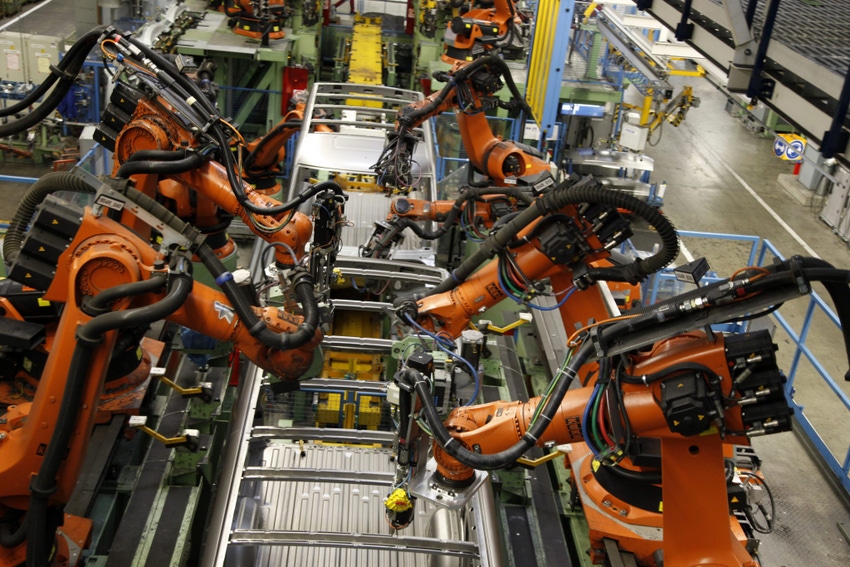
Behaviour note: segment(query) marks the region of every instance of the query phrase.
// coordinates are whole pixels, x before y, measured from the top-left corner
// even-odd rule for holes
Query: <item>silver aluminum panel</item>
[[[430,566],[433,557],[453,556],[458,566],[477,552],[477,547],[456,537],[451,542],[433,538],[433,534],[445,531],[430,524],[437,507],[422,500],[417,501],[415,521],[406,529],[396,534],[385,521],[383,502],[391,490],[391,476],[395,469],[390,449],[283,443],[274,443],[263,451],[261,466],[246,469],[248,479],[262,477],[268,480],[243,481],[243,495],[246,485],[254,484],[253,498],[260,507],[254,526],[231,533],[231,543],[241,547],[259,545],[254,566],[362,565],[372,567],[387,565],[403,567]],[[316,478],[308,478],[311,471],[327,471]],[[443,512],[437,519],[445,524]]]

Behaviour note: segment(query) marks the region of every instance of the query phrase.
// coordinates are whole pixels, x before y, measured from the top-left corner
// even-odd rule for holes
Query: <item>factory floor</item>
[[[692,84],[702,104],[690,111],[685,122],[677,128],[665,124],[656,146],[647,148],[647,154],[655,159],[654,181],[666,180],[667,188],[663,210],[678,228],[694,231],[756,235],[771,241],[783,255],[818,256],[841,268],[850,268],[850,249],[818,217],[817,202],[805,206],[792,197],[778,182],[779,174],[790,175],[794,166],[773,156],[773,139],[754,136],[740,121],[725,112],[726,98],[705,81],[691,79],[678,82]],[[764,537],[760,553],[764,567],[796,567],[807,564],[829,567],[850,566],[850,507],[846,494],[835,488],[829,473],[794,432],[754,439],[754,446],[763,460],[763,470],[776,502],[776,521],[774,533]],[[850,412],[836,404],[832,394],[804,371],[796,380],[797,397],[841,463],[850,442]],[[696,238],[683,238],[684,245],[693,257],[705,256],[718,275],[725,276],[746,265],[746,247],[726,242],[717,243]],[[811,348],[839,378],[848,368],[839,332],[827,329],[813,335],[819,339]],[[10,220],[27,185],[0,183],[0,220]],[[51,168],[28,165],[22,161],[8,160],[0,165],[0,175],[37,177]],[[776,336],[784,368],[789,363],[793,345],[778,330]],[[788,305],[788,318],[799,328],[806,300],[799,300]],[[40,11],[41,20],[55,13],[52,8]],[[838,385],[850,395],[850,383]],[[681,488],[700,490],[698,486]],[[0,26],[9,19],[0,19]]]
[[[646,153],[655,159],[654,181],[667,181],[663,210],[680,230],[760,236],[774,244],[783,256],[818,256],[839,268],[850,269],[850,247],[818,218],[818,201],[803,206],[778,180],[793,173],[793,164],[781,160],[773,155],[773,139],[752,134],[740,120],[725,111],[727,98],[705,80],[676,78],[678,85],[691,84],[702,105],[691,110],[678,129],[666,123],[657,142],[658,131],[651,137],[656,146],[647,146]],[[846,493],[836,489],[830,474],[809,451],[796,433],[784,433],[755,439],[753,444],[763,461],[763,470],[776,502],[776,523],[774,533],[763,537],[760,555],[765,567],[797,567],[805,564],[836,567],[850,565],[850,510]],[[802,365],[795,382],[795,399],[804,404],[807,417],[814,423],[839,462],[843,462],[850,443],[850,414],[815,376],[810,366]],[[688,237],[681,239],[692,257],[706,257],[712,270],[725,277],[746,265],[748,246]],[[820,340],[807,343],[839,381],[849,367],[840,333],[822,317],[816,320]],[[799,333],[808,299],[800,299],[789,303],[781,310]],[[780,366],[787,371],[790,366],[793,344],[779,329],[773,338],[779,345]],[[842,381],[837,386],[850,395],[850,384]]]

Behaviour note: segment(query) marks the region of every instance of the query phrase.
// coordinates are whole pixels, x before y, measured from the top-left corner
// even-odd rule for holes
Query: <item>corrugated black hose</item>
[[[176,161],[185,158],[187,155],[187,149],[179,149],[177,150],[139,150],[130,155],[126,162],[139,161]]]
[[[116,189],[169,226],[182,234],[196,233],[187,237],[195,243],[195,252],[216,280],[236,311],[243,325],[248,329],[250,334],[272,349],[283,350],[297,348],[312,340],[318,327],[319,317],[318,302],[313,292],[314,282],[308,271],[299,272],[292,278],[296,299],[302,304],[304,320],[295,333],[277,333],[267,328],[264,322],[256,316],[248,300],[238,287],[221,261],[207,244],[203,243],[201,235],[190,225],[182,221],[162,205],[154,200],[124,183],[119,183]],[[323,186],[327,183],[339,188],[334,182],[324,182],[315,187]]]
[[[230,301],[240,319],[251,335],[258,339],[267,347],[278,350],[286,350],[301,347],[314,338],[319,322],[319,312],[317,300],[314,293],[314,280],[308,271],[298,271],[292,279],[296,298],[303,308],[303,321],[295,333],[277,333],[271,330],[255,314],[247,298],[240,291],[232,277],[227,277],[227,269],[209,246],[204,245],[196,252],[199,258],[215,278]]]
[[[203,163],[204,158],[201,154],[195,153],[189,153],[184,157],[168,161],[162,160],[128,161],[121,165],[116,174],[117,177],[128,177],[135,174],[155,174],[159,175],[183,173],[197,168]]]
[[[454,223],[463,209],[463,203],[470,201],[477,200],[486,195],[501,195],[512,197],[525,204],[532,204],[533,198],[530,194],[515,187],[501,188],[488,187],[484,188],[469,187],[458,197],[442,222],[442,226],[433,232],[420,225],[411,219],[401,217],[394,221],[397,225],[403,228],[409,228],[419,237],[426,240],[434,240],[445,234]]]
[[[850,290],[847,270],[837,270],[829,262],[816,258],[803,257],[798,259],[802,265],[804,274],[811,280],[820,281],[831,297],[841,324],[842,331],[848,363],[850,363]],[[850,381],[850,369],[849,367],[844,376],[845,381]]]
[[[193,285],[190,260],[180,256],[175,262],[173,271],[169,274],[168,291],[163,299],[152,305],[99,315],[77,329],[77,343],[69,367],[68,377],[56,423],[38,473],[30,482],[30,502],[26,518],[27,550],[27,567],[44,567],[48,564],[49,554],[52,544],[53,530],[48,528],[48,500],[57,489],[56,476],[63,460],[75,426],[93,355],[103,340],[104,334],[110,331],[148,325],[166,317],[181,307],[191,292]],[[138,282],[138,288],[147,289],[150,284],[146,281]]]
[[[536,199],[529,207],[507,223],[497,232],[482,242],[478,251],[456,268],[449,277],[426,294],[430,296],[452,290],[465,280],[485,262],[506,249],[520,231],[545,214],[556,212],[565,206],[586,203],[601,203],[629,210],[648,221],[657,231],[661,239],[661,249],[654,255],[644,260],[637,259],[629,265],[595,269],[589,269],[588,274],[594,280],[626,281],[636,283],[673,261],[678,256],[679,246],[677,232],[671,222],[657,210],[629,195],[606,189],[596,180],[589,176],[575,183],[571,180],[564,181],[548,193]]]
[[[581,346],[570,361],[569,365],[556,385],[537,420],[533,423],[519,441],[509,448],[497,453],[489,454],[476,453],[469,450],[451,436],[440,418],[435,406],[428,381],[416,370],[408,367],[400,371],[399,377],[413,385],[422,402],[424,411],[434,437],[442,448],[450,455],[462,463],[477,470],[497,470],[511,465],[537,443],[556,414],[565,395],[570,388],[571,378],[590,356],[594,348],[593,343],[587,342]]]
[[[95,189],[84,180],[68,172],[52,172],[43,176],[31,186],[24,195],[13,218],[10,223],[3,245],[3,253],[5,261],[8,266],[14,263],[20,251],[26,228],[37,208],[47,196],[59,191],[68,191],[80,193],[94,193]]]

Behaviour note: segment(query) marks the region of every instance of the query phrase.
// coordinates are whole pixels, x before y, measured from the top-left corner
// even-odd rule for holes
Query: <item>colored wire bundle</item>
[[[420,325],[409,315],[405,313],[405,320],[421,333],[432,338],[439,349],[454,359],[465,365],[474,381],[474,392],[465,406],[473,405],[476,401],[480,390],[480,379],[477,371],[470,362],[450,349],[455,347],[454,342],[429,331]]]
[[[573,379],[573,376],[567,373],[566,370],[572,357],[574,350],[569,350],[563,363],[550,382],[546,392],[538,404],[530,422],[529,426],[533,425],[537,420],[542,412],[543,408],[546,404],[554,391],[556,386],[561,379],[567,379],[570,383]]]
[[[564,294],[556,305],[547,307],[539,306],[529,301],[534,297],[540,294],[532,281],[525,275],[509,253],[503,253],[499,255],[497,272],[499,287],[506,296],[519,304],[523,304],[540,311],[550,311],[558,309],[572,296],[576,288],[572,286],[564,290],[553,295]]]
[[[461,228],[464,232],[469,240],[475,242],[482,242],[489,234],[480,231],[475,216],[475,201],[466,201],[464,204],[462,213],[459,220]]]

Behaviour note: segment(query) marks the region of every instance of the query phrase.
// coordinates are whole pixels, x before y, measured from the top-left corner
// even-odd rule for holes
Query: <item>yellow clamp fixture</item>
[[[508,333],[519,326],[532,321],[532,315],[529,313],[519,313],[519,319],[503,327],[498,327],[492,324],[492,322],[488,320],[480,320],[477,325],[470,323],[470,327],[477,330],[484,330],[500,334]]]
[[[156,367],[151,369],[150,376],[154,377],[158,379],[180,394],[184,398],[190,398],[197,397],[201,398],[204,402],[208,402],[212,401],[213,395],[212,382],[200,382],[197,386],[189,388],[184,388],[178,385],[165,376],[165,369],[161,367]]]
[[[197,451],[199,447],[199,430],[193,429],[186,429],[181,432],[180,436],[176,437],[166,437],[146,425],[147,420],[147,416],[131,416],[129,420],[130,427],[141,430],[166,446],[166,447],[183,449],[193,452]]]
[[[536,459],[528,459],[524,457],[519,458],[516,462],[520,465],[533,468],[550,461],[564,454],[564,453],[559,450],[554,451]]]

